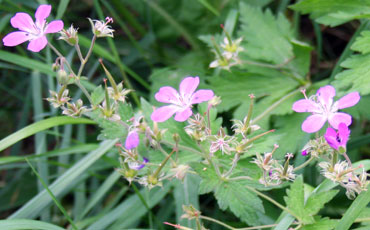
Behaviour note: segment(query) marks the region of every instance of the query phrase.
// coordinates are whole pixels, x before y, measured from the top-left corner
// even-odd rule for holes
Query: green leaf
[[[315,223],[306,225],[305,224],[302,228],[302,230],[329,230],[334,229],[335,226],[337,222],[336,220],[332,220],[328,218],[323,218],[317,217],[319,218],[315,218]]]
[[[134,113],[131,104],[128,103],[118,102],[118,114],[121,118],[121,120],[125,122],[129,120],[133,117],[134,117]]]
[[[64,230],[64,228],[48,223],[36,220],[18,219],[13,219],[11,220],[0,220],[0,229],[13,230]]]
[[[352,44],[351,49],[354,51],[361,52],[359,53],[365,54],[370,53],[370,45],[369,47],[370,39],[370,31],[369,30],[361,32],[360,36],[356,38],[355,42]]]
[[[346,230],[350,228],[350,227],[356,219],[366,207],[370,201],[370,186],[368,186],[366,192],[362,192],[355,200],[351,205],[346,211],[344,215],[341,219],[337,224],[335,230]]]
[[[216,188],[221,182],[216,173],[213,169],[207,165],[200,163],[195,163],[195,162],[190,164],[191,168],[195,170],[197,173],[202,179],[200,182],[199,187],[199,193],[201,194],[205,194],[210,192],[216,189]]]
[[[0,151],[1,151],[16,143],[21,140],[41,131],[57,126],[61,125],[72,124],[95,124],[95,122],[89,119],[83,118],[75,118],[64,116],[56,116],[58,117],[49,118],[32,124],[6,137],[0,141]]]
[[[336,26],[355,19],[362,18],[368,18],[370,13],[370,1],[368,0],[311,0],[303,0],[289,7],[294,10],[298,11],[303,14],[308,14],[309,12],[311,18],[315,19],[319,23],[332,26]]]
[[[123,125],[121,123],[109,120],[103,117],[100,111],[92,111],[94,112],[90,113],[90,117],[98,124],[100,128],[102,128],[100,135],[98,136],[98,140],[104,140],[109,139],[122,138],[126,137],[127,133],[127,128]]]
[[[311,224],[315,222],[313,216],[317,214],[321,208],[337,194],[338,190],[334,190],[318,193],[312,193],[305,202],[305,193],[304,188],[303,177],[299,175],[295,180],[290,189],[287,190],[287,195],[288,195],[285,199],[288,208],[305,224]]]
[[[228,208],[238,217],[250,225],[257,225],[261,224],[261,223],[258,217],[258,213],[263,213],[264,209],[262,203],[260,199],[257,195],[238,183],[236,182],[223,182],[218,185],[214,193],[217,200],[219,206],[222,210],[226,210]]]
[[[103,89],[101,85],[99,85],[99,86],[95,88],[91,95],[91,97],[93,105],[97,106],[98,105],[104,100],[105,94]]]

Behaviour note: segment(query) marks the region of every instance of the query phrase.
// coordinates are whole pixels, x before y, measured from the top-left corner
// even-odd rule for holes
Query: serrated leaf
[[[303,177],[299,175],[295,180],[290,189],[287,190],[287,194],[288,196],[284,198],[287,204],[288,209],[292,211],[300,220],[303,224],[307,225],[310,224],[314,224],[315,222],[314,216],[318,213],[321,208],[337,194],[338,190],[332,190],[319,193],[312,193],[305,202],[305,192],[304,188]]]
[[[118,114],[121,118],[121,120],[125,122],[131,119],[134,115],[134,113],[131,104],[120,102],[118,102],[118,108],[117,112]]]
[[[337,222],[336,220],[332,220],[328,218],[315,218],[315,223],[306,225],[302,227],[302,230],[329,230],[334,229],[335,226]]]
[[[326,25],[335,26],[339,25],[357,18],[368,18],[370,13],[370,0],[308,0],[303,0],[289,7],[294,10],[298,11],[303,14],[310,14],[310,17],[314,19],[318,22]]]
[[[103,101],[105,96],[104,91],[101,85],[99,85],[99,86],[95,88],[91,95],[92,102],[95,106],[99,104]]]
[[[102,128],[101,133],[98,137],[99,140],[113,139],[118,138],[122,138],[126,137],[127,133],[127,128],[118,122],[111,121],[107,119],[102,117],[100,111],[95,111],[91,113],[90,112],[90,117],[96,122],[97,122],[100,128]]]
[[[210,167],[201,163],[195,163],[195,162],[190,164],[191,168],[195,170],[197,173],[202,179],[199,186],[199,193],[201,194],[205,194],[210,192],[216,189],[217,185],[221,183],[221,182],[213,168]]]
[[[261,201],[256,194],[248,190],[248,189],[236,182],[232,182],[224,182],[218,185],[215,192],[215,196],[218,202],[219,206],[222,210],[226,210],[228,208],[238,217],[250,225],[257,225],[261,224],[257,214],[259,212],[265,212]]]
[[[355,42],[352,44],[351,49],[353,50],[361,53],[364,54],[370,53],[370,45],[369,47],[370,41],[370,31],[366,30],[368,31],[363,31],[360,36],[356,38]]]
[[[335,80],[333,81],[333,85],[338,89],[342,91],[341,95],[345,92],[349,92],[358,91],[362,95],[366,95],[370,93],[370,54],[365,54],[363,55],[357,54],[353,55],[341,63],[341,67],[346,68],[346,69],[335,76]]]

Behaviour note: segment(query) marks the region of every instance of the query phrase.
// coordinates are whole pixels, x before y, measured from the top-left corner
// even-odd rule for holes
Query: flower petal
[[[330,128],[327,128],[325,135],[324,134],[325,139],[330,146],[335,149],[338,150],[338,149],[340,145],[340,144],[337,139],[337,133],[333,128],[329,127]]]
[[[296,112],[316,112],[320,111],[320,109],[316,103],[310,100],[306,99],[302,99],[297,101],[293,104],[292,109]]]
[[[37,9],[35,13],[36,23],[36,24],[39,28],[43,28],[43,27],[45,23],[45,19],[50,15],[51,9],[52,8],[51,5],[40,5]]]
[[[308,117],[307,118],[302,124],[302,129],[303,131],[308,133],[312,133],[316,132],[321,129],[326,121],[326,117],[323,116],[318,114],[315,114]]]
[[[35,28],[35,26],[31,16],[26,13],[20,12],[21,13],[16,13],[15,16],[12,17],[10,21],[13,27],[26,32],[38,33]]]
[[[36,39],[32,40],[31,40],[27,48],[29,50],[34,52],[38,52],[42,50],[46,46],[48,42],[46,36],[43,36]]]
[[[336,112],[338,113],[334,113],[333,115],[328,118],[330,124],[334,129],[338,129],[340,123],[344,123],[345,125],[350,126],[352,122],[352,117],[348,114],[340,112]]]
[[[2,41],[3,41],[4,46],[15,46],[20,44],[30,39],[26,32],[17,31],[15,32],[10,33],[4,37]]]
[[[163,122],[169,119],[175,112],[179,111],[179,107],[171,105],[167,106],[163,106],[157,109],[155,109],[151,115],[151,119],[156,122]]]
[[[176,121],[181,122],[185,121],[192,115],[192,111],[189,107],[185,109],[177,112],[174,118]]]
[[[215,93],[211,90],[197,90],[192,96],[191,100],[191,104],[196,104],[207,101],[213,98],[214,94]]]
[[[341,145],[345,147],[346,147],[347,142],[349,138],[350,132],[349,128],[348,127],[345,123],[340,123],[338,127],[338,134],[341,141]]]
[[[169,86],[164,86],[166,87],[161,87],[157,93],[155,95],[155,99],[160,102],[167,103],[171,103],[173,104],[180,103],[179,100],[179,95],[177,91],[173,88]]]
[[[351,107],[355,105],[359,102],[360,98],[361,98],[358,92],[353,92],[344,96],[337,101],[338,105],[338,109],[341,109]]]
[[[46,33],[54,33],[58,32],[62,30],[64,26],[64,24],[62,20],[55,20],[51,22],[47,25],[45,32]]]
[[[326,85],[328,86],[321,87],[317,92],[317,96],[320,102],[324,105],[331,106],[333,101],[333,99],[336,93],[334,87],[330,85]]]
[[[198,86],[199,84],[199,77],[188,77],[184,79],[183,79],[181,83],[180,82],[179,92],[180,90],[180,94],[186,101],[186,99],[190,99],[191,96],[194,92]]]
[[[130,131],[128,135],[125,142],[125,148],[129,150],[135,148],[139,145],[139,141],[140,142],[138,133],[135,131]]]

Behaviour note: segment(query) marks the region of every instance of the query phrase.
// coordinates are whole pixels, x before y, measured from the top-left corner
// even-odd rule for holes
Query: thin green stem
[[[49,42],[48,41],[48,45],[57,55],[59,57],[62,59],[63,59],[63,63],[65,63],[70,72],[74,75],[75,75],[75,74],[69,63],[63,55]]]
[[[306,166],[315,159],[315,158],[311,156],[312,157],[308,160],[304,162],[304,163],[293,169],[293,171],[297,171],[305,167]]]
[[[232,181],[245,180],[252,180],[252,178],[248,176],[241,176],[237,177],[229,178],[228,181]]]
[[[238,160],[239,162],[240,157],[240,153],[236,153],[233,160],[232,165],[230,168],[230,169],[222,176],[226,178],[230,176],[232,172],[237,165]]]
[[[187,151],[192,152],[201,156],[203,156],[203,153],[192,148],[186,146],[180,145],[177,146],[179,150]],[[161,143],[171,147],[173,148],[177,145],[168,141],[162,140]]]
[[[348,163],[349,166],[352,167],[352,164],[350,159],[346,153],[343,153],[344,158],[345,158]]]
[[[88,60],[91,55],[96,39],[96,35],[94,33],[94,35],[91,42],[90,47],[86,56],[81,62],[81,63],[77,76],[78,79],[80,77],[84,68],[84,67]]]
[[[253,119],[251,123],[254,124],[263,118],[277,107],[284,102],[296,94],[300,92],[301,92],[301,88],[299,88],[295,90],[284,96],[279,100],[277,101],[269,107],[262,113],[254,119]]]
[[[160,174],[159,173],[163,168],[171,157],[175,151],[174,149],[162,162],[155,172],[154,171],[153,177],[157,178],[156,177]]]
[[[300,221],[300,218],[296,216],[293,212],[276,201],[268,196],[262,193],[255,189],[248,186],[245,186],[246,188],[255,193],[259,196],[269,201],[274,204],[274,205],[287,212],[293,216],[298,220]]]
[[[78,43],[77,44],[76,42],[75,47],[76,50],[81,63],[85,60],[84,59],[82,55],[80,47]]]
[[[89,101],[92,106],[94,104],[90,95],[86,88],[81,84],[79,79],[76,79],[74,82],[82,91]]]

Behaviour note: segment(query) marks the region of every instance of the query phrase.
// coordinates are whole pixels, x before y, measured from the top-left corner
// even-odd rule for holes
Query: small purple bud
[[[145,164],[149,162],[149,161],[150,160],[145,157],[143,157],[143,163]]]
[[[301,154],[303,156],[309,155],[308,154],[307,150],[303,150]]]
[[[137,147],[139,144],[139,136],[137,132],[135,131],[130,131],[128,135],[125,142],[125,148],[129,150],[130,150]]]
[[[272,175],[273,170],[270,170],[269,173],[270,178]]]

